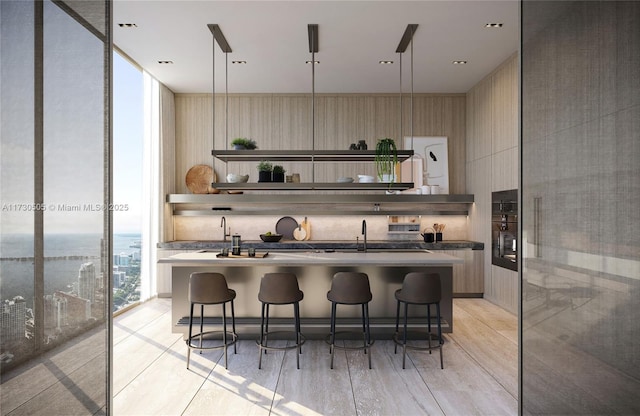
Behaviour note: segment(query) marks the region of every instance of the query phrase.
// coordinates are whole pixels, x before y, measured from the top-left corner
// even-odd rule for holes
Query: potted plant
[[[284,182],[285,178],[285,169],[280,165],[275,165],[273,166],[273,170],[272,181],[275,182]]]
[[[233,145],[235,151],[236,150],[253,150],[257,148],[256,142],[254,140],[245,138],[236,138],[232,140],[231,144]]]
[[[392,183],[395,182],[395,169],[398,162],[397,153],[397,148],[394,140],[390,138],[382,138],[377,143],[375,153],[375,163],[379,182],[388,182]]]
[[[257,166],[257,171],[258,169],[259,175],[258,182],[272,182],[272,174],[273,166],[271,162],[265,160],[261,160]]]

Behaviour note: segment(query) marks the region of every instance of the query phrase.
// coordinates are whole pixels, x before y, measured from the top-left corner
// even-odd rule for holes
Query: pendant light
[[[308,29],[309,51],[311,54],[311,77],[312,81],[311,90],[312,95],[311,98],[311,130],[312,152],[311,158],[312,176],[312,182],[315,183],[315,164],[314,160],[315,154],[315,66],[316,62],[315,57],[315,53],[318,52],[318,24],[308,24]]]
[[[212,163],[213,173],[213,177],[215,177],[215,106],[215,46],[217,41],[220,48],[225,54],[225,124],[225,149],[228,141],[227,133],[228,123],[228,53],[233,52],[227,41],[218,24],[209,24],[207,25],[213,36],[212,49],[212,153],[213,159]]]
[[[413,51],[413,36],[419,24],[408,24],[395,52],[400,54],[399,58],[400,74],[400,98],[400,140],[404,140],[403,133],[403,104],[402,75],[402,55],[406,50],[409,45],[411,45],[410,54],[410,86],[411,90],[410,95],[410,125],[411,149],[413,149],[413,140],[414,136],[413,125],[413,103],[414,81],[413,68],[414,70]],[[411,181],[414,182],[413,173],[413,154],[411,157]]]

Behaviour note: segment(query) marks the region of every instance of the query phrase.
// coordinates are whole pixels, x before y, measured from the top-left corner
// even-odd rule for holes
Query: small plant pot
[[[272,177],[272,181],[275,182],[284,182],[285,180],[285,174],[283,173],[273,172]]]
[[[268,171],[259,171],[259,175],[258,182],[272,182],[272,172]]]
[[[243,145],[233,145],[233,149],[236,150],[246,150],[246,147]]]

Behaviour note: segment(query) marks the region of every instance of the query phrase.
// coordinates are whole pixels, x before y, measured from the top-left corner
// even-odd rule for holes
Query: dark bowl
[[[282,239],[283,235],[281,234],[273,234],[269,235],[261,234],[260,237],[261,238],[263,242],[278,242]]]

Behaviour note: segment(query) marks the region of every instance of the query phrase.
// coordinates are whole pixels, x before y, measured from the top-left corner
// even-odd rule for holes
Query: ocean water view
[[[93,262],[98,273],[101,269],[100,260],[101,234],[46,234],[44,240],[45,265],[44,263],[45,283],[44,294],[51,294],[58,290],[68,292],[78,280],[79,269],[83,263]],[[23,296],[29,308],[33,307],[33,236],[25,234],[3,234],[0,240],[0,300],[12,299],[16,296]],[[135,233],[113,234],[113,254],[130,254],[140,250],[139,245],[142,235]]]

